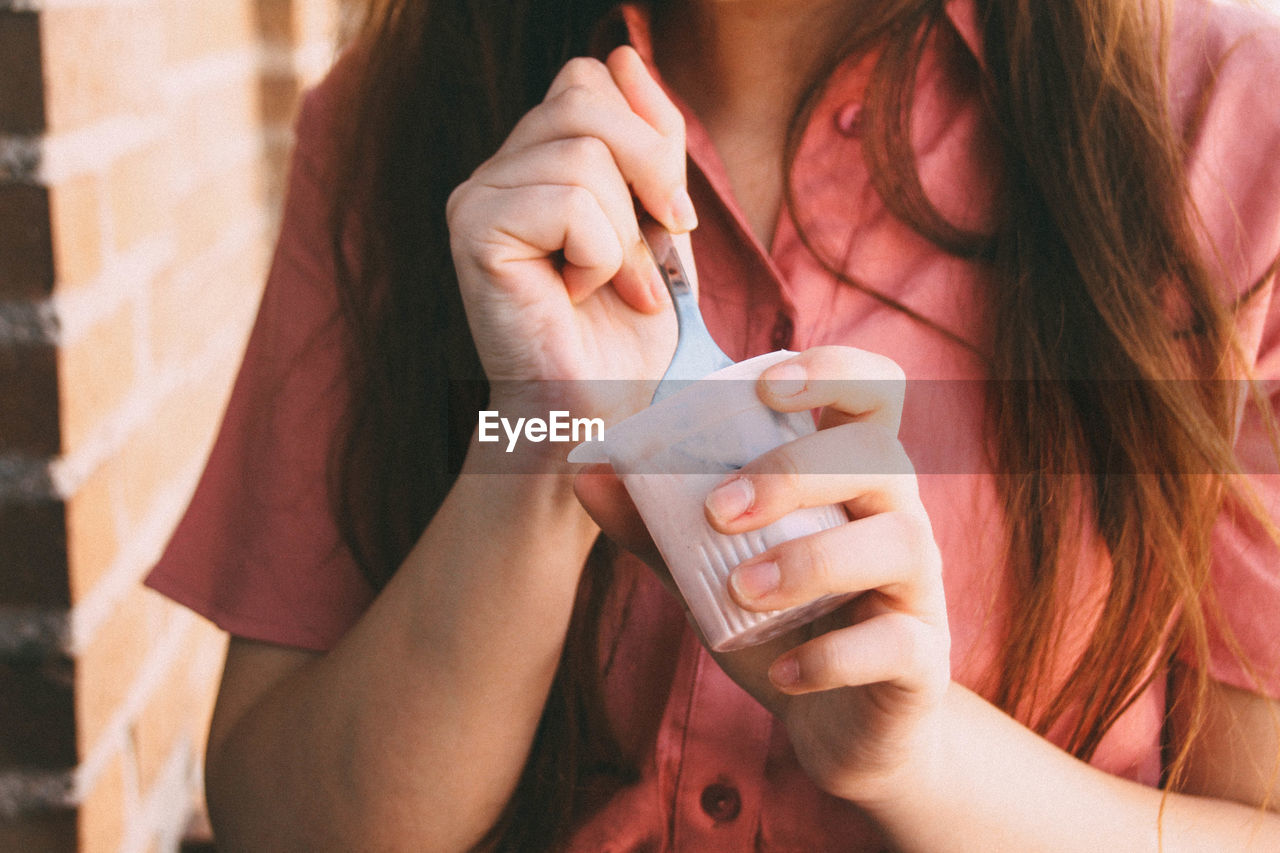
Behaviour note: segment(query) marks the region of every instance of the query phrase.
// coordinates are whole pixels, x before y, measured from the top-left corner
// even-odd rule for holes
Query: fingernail
[[[629,263],[647,283],[656,306],[662,307],[669,303],[670,299],[665,285],[651,254],[643,242],[637,239],[630,253]]]
[[[672,216],[681,231],[690,231],[696,228],[698,224],[697,216],[690,196],[686,188],[682,187],[676,194],[672,201]]]
[[[776,661],[770,668],[768,674],[769,678],[776,686],[785,688],[796,685],[800,679],[800,672],[798,663],[792,656]]]
[[[707,509],[714,519],[722,523],[726,523],[740,516],[750,508],[754,498],[754,491],[749,480],[739,477],[730,480],[716,487],[707,497],[705,502]]]
[[[648,265],[650,272],[650,285],[652,294],[657,305],[661,307],[669,304],[671,300],[667,287],[663,279],[656,266],[651,261]]]
[[[765,371],[762,377],[765,386],[768,391],[778,397],[789,397],[797,394],[804,390],[807,379],[807,374],[804,368],[794,361],[790,361],[774,366]]]
[[[780,570],[778,564],[772,561],[750,563],[739,566],[730,576],[730,583],[735,593],[743,600],[753,600],[758,599],[776,590],[780,584]]]

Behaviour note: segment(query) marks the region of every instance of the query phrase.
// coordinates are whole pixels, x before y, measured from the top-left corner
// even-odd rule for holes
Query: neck
[[[824,60],[836,49],[862,4],[848,0],[689,0],[659,4],[654,19],[655,59],[665,79],[707,126],[749,124],[756,130],[785,127],[806,85]]]
[[[749,228],[768,249],[783,202],[783,154],[789,124],[807,84],[840,43],[863,4],[881,0],[658,0],[652,21],[654,59],[665,81],[695,113],[717,149],[740,210]]]

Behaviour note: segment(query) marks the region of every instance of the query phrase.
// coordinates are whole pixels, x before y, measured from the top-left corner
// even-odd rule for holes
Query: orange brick
[[[125,769],[122,757],[118,753],[98,777],[92,789],[86,793],[81,803],[78,819],[81,841],[78,853],[115,853],[120,847],[127,824],[125,788]]]
[[[185,676],[179,659],[160,687],[155,691],[134,724],[134,742],[138,760],[139,789],[144,797],[150,791],[176,747],[191,748],[186,739],[188,714],[195,716],[199,711],[192,707],[191,696],[185,690]]]
[[[200,463],[207,453],[224,406],[237,360],[232,356],[223,367],[211,376],[184,387],[163,401],[153,416],[131,436],[117,457],[123,472],[117,482],[120,492],[120,510],[127,525],[135,525],[154,507],[158,496],[173,482],[174,476]]]
[[[262,76],[260,84],[261,102],[261,116],[264,123],[269,126],[290,126],[298,108],[301,91],[299,79],[295,75]]]
[[[172,183],[174,171],[178,167],[177,154],[172,139],[166,138],[146,147],[125,154],[111,166],[106,179],[106,190],[116,249],[126,249],[141,240],[166,232],[171,227],[171,214],[172,202],[168,188]]]
[[[131,305],[126,303],[59,351],[59,383],[62,408],[63,447],[65,452],[71,452],[126,399],[136,379],[134,354],[135,328]]]
[[[100,181],[95,175],[83,175],[54,186],[50,191],[50,211],[52,226],[54,265],[60,287],[86,282],[98,274],[102,266],[103,250],[102,220],[103,214]]]
[[[193,685],[189,668],[190,662],[197,659],[205,646],[220,643],[221,633],[202,623],[185,638],[184,647],[164,681],[153,694],[135,722],[134,739],[137,755],[140,792],[145,797],[156,783],[159,774],[171,757],[175,748],[185,747],[193,764],[203,749],[212,708],[216,678],[200,685]]]
[[[53,7],[40,13],[45,67],[46,107],[49,127],[54,130],[74,129],[117,115],[152,111],[159,99],[160,64],[163,48],[163,32],[154,4],[130,5],[107,4],[100,6]]]
[[[120,479],[129,475],[128,471],[116,457],[108,460],[90,475],[67,502],[67,557],[71,600],[78,603],[93,586],[116,558],[121,538],[127,531],[116,530],[115,509]]]
[[[195,739],[202,747],[208,731],[229,639],[228,634],[209,622],[201,620],[196,623],[193,632],[193,651],[189,660],[188,677],[188,688],[196,698],[197,706],[203,709],[203,716],[197,715],[188,721]]]
[[[183,260],[197,258],[215,245],[223,235],[245,219],[259,212],[262,206],[259,196],[260,186],[254,175],[237,170],[209,179],[176,203],[173,214],[178,240],[178,257]]]
[[[274,214],[278,214],[282,208],[287,180],[287,171],[292,145],[281,141],[272,140],[266,147],[263,153],[264,197],[269,208]]]
[[[202,92],[175,105],[173,116],[174,128],[173,136],[177,143],[177,155],[186,175],[196,174],[204,181],[210,172],[220,167],[225,168],[228,145],[242,146],[246,140],[257,144],[260,132],[256,73],[247,73],[241,78],[229,80],[225,84]]]
[[[68,504],[68,555],[70,567],[70,592],[73,603],[81,601],[93,589],[116,558],[120,546],[154,509],[161,494],[169,489],[174,477],[200,465],[210,446],[239,360],[234,353],[201,381],[187,385],[162,404],[155,416],[150,418],[84,482]],[[175,517],[182,507],[169,507]]]
[[[116,558],[121,545],[155,508],[155,502],[174,476],[196,466],[207,452],[220,416],[235,365],[233,357],[209,380],[176,395],[94,471],[69,500],[67,512],[67,543],[71,600],[78,603],[93,589]]]
[[[333,43],[337,28],[339,11],[339,4],[331,0],[295,0],[295,14],[298,19],[296,43],[301,44],[314,42]]]
[[[254,44],[254,28],[249,7],[258,5],[245,2],[228,2],[224,0],[177,0],[163,4],[161,14],[165,35],[164,48],[166,61],[172,65]]]
[[[237,252],[235,257],[200,276],[169,277],[158,279],[153,289],[150,311],[152,355],[158,365],[185,364],[202,350],[213,336],[228,328],[238,329],[237,334],[246,335],[251,324],[266,276],[268,253],[268,239],[265,233]]]
[[[143,663],[158,633],[148,597],[154,595],[140,586],[130,589],[100,626],[76,661],[75,698],[79,737],[83,753],[87,754],[95,748],[113,717],[134,689]]]
[[[297,26],[295,12],[296,0],[258,0],[254,5],[255,21],[260,38],[268,44],[291,48],[296,42]]]

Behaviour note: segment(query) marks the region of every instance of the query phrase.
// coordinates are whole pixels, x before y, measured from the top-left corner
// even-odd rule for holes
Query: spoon
[[[641,238],[653,259],[672,299],[677,317],[678,327],[677,343],[670,363],[655,391],[651,403],[657,403],[697,380],[734,363],[717,345],[707,329],[699,308],[690,280],[685,271],[670,233],[659,222],[644,214],[640,221]]]

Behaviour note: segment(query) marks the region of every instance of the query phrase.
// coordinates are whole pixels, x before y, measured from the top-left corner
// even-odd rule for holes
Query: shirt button
[[[794,330],[794,324],[790,317],[783,311],[779,311],[771,335],[771,343],[774,350],[788,349],[792,345]]]
[[[701,794],[700,803],[703,811],[717,823],[730,821],[736,818],[741,810],[741,796],[735,787],[722,783],[714,783],[707,786]]]
[[[837,112],[835,119],[836,129],[845,136],[850,137],[858,136],[861,129],[861,121],[862,105],[853,103],[845,106]]]

